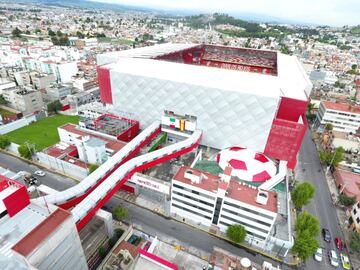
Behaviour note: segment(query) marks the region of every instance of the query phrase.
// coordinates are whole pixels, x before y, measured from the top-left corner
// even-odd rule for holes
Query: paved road
[[[325,175],[322,169],[315,145],[311,137],[310,130],[305,135],[305,137],[300,152],[295,178],[300,181],[306,180],[315,185],[317,191],[315,197],[305,209],[319,218],[322,228],[328,228],[332,236],[332,240],[329,244],[323,240],[321,235],[319,238],[324,254],[322,263],[317,262],[311,257],[306,264],[306,268],[311,270],[316,269],[318,270],[323,269],[331,269],[327,254],[328,250],[332,249],[337,250],[333,241],[334,238],[342,235],[335,208],[332,203],[330,192],[326,180]]]
[[[26,171],[32,173],[37,170],[41,170],[47,173],[44,177],[37,177],[41,185],[41,183],[48,186],[60,191],[70,187],[75,184],[72,179],[64,177],[47,170],[35,166],[15,157],[0,152],[0,166],[4,167],[16,173],[20,171]]]
[[[243,257],[247,257],[260,265],[265,260],[277,265],[278,263],[271,260],[261,255],[254,255],[243,249],[235,246],[199,230],[193,228],[182,223],[169,219],[167,219],[152,212],[114,197],[107,203],[106,207],[110,208],[116,205],[124,204],[129,210],[129,212],[132,222],[138,226],[144,231],[152,235],[158,235],[160,239],[165,238],[168,240],[170,239],[188,248],[192,247],[207,253],[211,253],[214,246],[216,246],[235,254]],[[76,184],[73,180],[46,171],[47,175],[44,177],[39,177],[42,183],[52,188],[59,190],[63,190]],[[32,172],[38,169],[34,166],[27,163],[19,159],[0,153],[0,162],[11,170],[16,171],[24,170]],[[281,269],[291,269],[285,266],[284,265]]]

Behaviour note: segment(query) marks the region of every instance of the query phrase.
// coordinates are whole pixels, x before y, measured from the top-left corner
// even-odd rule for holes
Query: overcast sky
[[[232,14],[251,13],[300,22],[333,25],[338,26],[347,24],[350,25],[356,25],[360,24],[360,0],[95,0],[97,1],[117,3],[127,5],[140,6],[161,9],[189,10],[197,12],[207,12],[211,13],[216,12],[230,13]]]

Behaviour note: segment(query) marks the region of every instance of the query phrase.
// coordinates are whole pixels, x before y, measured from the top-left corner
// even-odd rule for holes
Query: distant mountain
[[[116,3],[112,3],[96,2],[96,0],[91,1],[89,0],[0,0],[0,2],[17,3],[31,3],[36,4],[63,7],[71,7],[78,8],[95,9],[110,10],[128,12],[134,11],[135,12],[153,12],[163,14],[169,14],[178,16],[191,15],[196,15],[202,12],[198,10],[191,10],[193,11],[185,10],[159,9],[155,9],[148,7],[140,7],[136,6],[124,5]],[[245,20],[254,22],[269,23],[289,24],[308,25],[307,23],[291,20],[261,14],[241,12],[229,14],[233,16]]]

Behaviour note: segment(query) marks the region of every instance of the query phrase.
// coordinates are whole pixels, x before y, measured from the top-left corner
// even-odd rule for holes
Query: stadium
[[[288,161],[288,168],[294,168],[296,164],[296,156],[307,128],[305,114],[312,85],[296,57],[271,51],[200,44],[174,44],[169,43],[102,54],[97,56],[98,68],[98,77],[102,102],[117,110],[134,114],[140,122],[142,128],[149,126],[154,120],[159,119],[165,110],[185,115],[191,115],[197,117],[198,128],[203,131],[202,144],[217,149],[223,149],[235,146],[245,147],[263,153],[271,158]]]

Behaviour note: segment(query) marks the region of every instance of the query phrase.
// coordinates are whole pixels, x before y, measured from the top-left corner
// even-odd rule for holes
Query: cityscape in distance
[[[219,1],[75,0],[0,0],[0,269],[80,270],[215,270],[360,269],[360,19],[360,3],[351,0],[351,5],[335,0],[331,4],[323,0],[290,3],[284,0],[245,2],[230,0]]]

